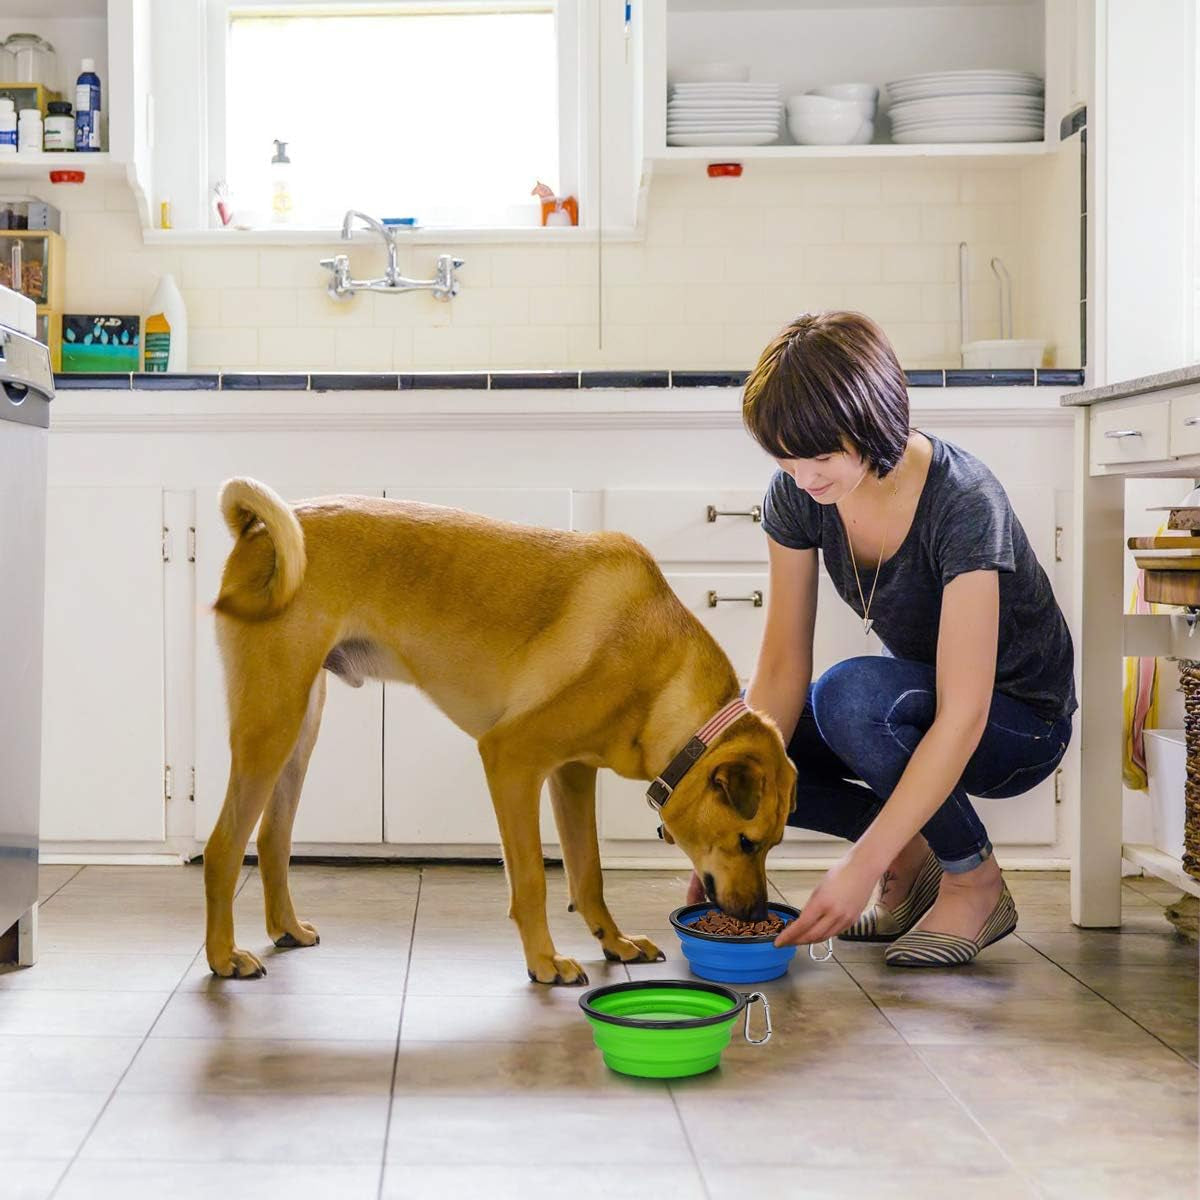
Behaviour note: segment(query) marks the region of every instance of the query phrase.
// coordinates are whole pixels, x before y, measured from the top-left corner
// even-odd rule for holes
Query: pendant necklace
[[[898,490],[898,479],[892,489],[892,504],[889,509],[888,519],[881,544],[874,577],[869,596],[864,597],[861,581],[849,529],[843,522],[847,545],[849,549],[857,587],[863,609],[863,630],[865,636],[870,636],[874,622],[870,617],[870,610],[878,583],[886,547],[890,533],[891,525],[894,514],[894,503]],[[859,482],[867,475],[865,471]]]

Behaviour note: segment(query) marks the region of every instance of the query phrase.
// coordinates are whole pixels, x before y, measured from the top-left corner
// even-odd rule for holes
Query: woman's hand
[[[777,947],[820,943],[841,933],[856,921],[866,906],[880,873],[879,869],[857,857],[852,849],[827,873],[810,896],[797,919],[786,925],[774,942]]]
[[[699,903],[706,899],[704,888],[702,882],[697,874],[693,871],[688,887],[686,897],[685,903],[689,905]]]

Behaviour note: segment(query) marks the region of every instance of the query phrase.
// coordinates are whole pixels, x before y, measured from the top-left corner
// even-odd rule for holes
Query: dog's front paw
[[[610,962],[632,963],[665,961],[665,954],[647,937],[636,935],[623,935],[619,933],[601,945],[605,956]]]
[[[277,948],[298,948],[312,946],[320,943],[320,937],[316,927],[307,922],[297,920],[293,927],[289,928],[278,934],[272,933],[272,941]]]
[[[555,955],[538,959],[533,965],[528,965],[528,974],[531,982],[549,985],[583,986],[588,984],[588,977],[580,964],[574,959]]]
[[[254,954],[234,947],[228,954],[209,957],[209,964],[213,974],[223,978],[246,979],[260,978],[266,975],[266,968]]]

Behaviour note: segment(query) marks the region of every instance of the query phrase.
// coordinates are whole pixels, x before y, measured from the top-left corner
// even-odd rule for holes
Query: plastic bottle
[[[18,123],[18,153],[40,153],[43,148],[43,127],[41,111],[36,108],[20,109]]]
[[[16,154],[18,145],[18,121],[14,101],[4,96],[0,101],[0,154]]]
[[[144,370],[148,372],[182,371],[187,369],[187,318],[185,305],[172,275],[161,276],[148,308],[144,328]]]
[[[48,105],[48,114],[44,121],[44,148],[48,151],[75,151],[75,123],[70,103],[63,101],[50,101]]]
[[[81,72],[76,82],[75,109],[75,150],[80,151],[99,151],[101,147],[100,122],[101,116],[101,86],[99,77],[95,72],[95,61],[89,57],[81,60]]]
[[[271,199],[271,218],[273,223],[287,223],[291,220],[293,204],[290,186],[290,160],[287,155],[287,142],[274,139],[275,153],[271,161],[272,194]]]

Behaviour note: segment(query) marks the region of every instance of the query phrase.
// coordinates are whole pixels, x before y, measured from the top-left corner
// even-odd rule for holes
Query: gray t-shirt
[[[870,612],[876,631],[889,653],[899,658],[935,665],[943,588],[961,573],[990,569],[999,572],[999,627],[995,689],[1026,704],[1049,721],[1067,716],[1077,708],[1073,677],[1073,650],[1070,634],[1047,577],[1035,555],[1000,483],[981,461],[952,444],[931,437],[932,460],[910,530],[896,552],[882,565]],[[763,527],[772,539],[792,549],[820,548],[829,576],[840,596],[861,616],[862,608],[844,527],[835,505],[820,505],[780,469],[772,479],[763,505]],[[862,569],[862,592],[869,596],[874,566]]]

